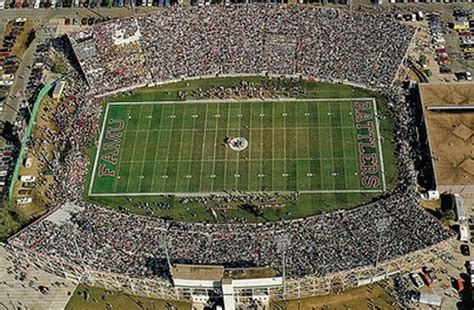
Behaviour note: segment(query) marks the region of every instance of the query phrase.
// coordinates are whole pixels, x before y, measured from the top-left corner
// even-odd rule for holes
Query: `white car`
[[[412,272],[411,274],[410,272],[410,277],[413,282],[417,288],[422,287],[424,285],[423,281],[418,273],[414,272]]]
[[[25,176],[20,176],[20,181],[23,182],[33,182],[37,179],[36,178],[35,176],[27,175],[23,175]]]
[[[19,205],[32,203],[32,198],[30,197],[21,197],[23,198],[18,198],[16,201],[17,204]]]

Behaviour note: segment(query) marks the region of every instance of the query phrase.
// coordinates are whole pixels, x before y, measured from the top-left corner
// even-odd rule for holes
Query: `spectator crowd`
[[[304,76],[313,77],[331,81],[343,81],[383,88],[391,84],[413,35],[414,29],[392,19],[364,12],[352,13],[332,8],[290,8],[262,5],[242,6],[212,6],[205,9],[176,7],[157,14],[115,20],[96,25],[90,29],[72,34],[69,37],[93,93],[103,93],[138,85],[152,84],[173,80],[205,76],[247,74],[262,74]]]

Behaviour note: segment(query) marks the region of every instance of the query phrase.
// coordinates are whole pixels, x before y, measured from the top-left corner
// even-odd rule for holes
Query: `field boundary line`
[[[117,170],[116,171],[116,178],[117,178],[114,183],[114,192],[118,191],[117,190],[117,187],[120,180],[120,173],[122,164],[122,160],[124,152],[122,151],[122,147],[124,144],[126,140],[126,136],[128,124],[129,124],[128,119],[128,117],[130,114],[131,107],[130,106],[127,110],[127,114],[126,116],[127,118],[123,133],[123,139],[120,145],[120,153]]]
[[[272,102],[286,102],[290,103],[305,102],[314,102],[345,101],[349,101],[365,100],[367,101],[376,100],[372,97],[364,97],[360,98],[309,98],[305,99],[301,98],[280,98],[272,99],[274,98],[252,99],[211,99],[189,100],[179,101],[181,100],[171,101],[124,101],[110,102],[109,105],[114,105],[155,104],[174,104],[199,103],[220,103],[233,102],[237,103],[240,102],[244,103]]]
[[[97,148],[96,155],[92,172],[90,185],[89,188],[88,195],[92,194],[93,185],[96,175],[95,177],[99,156],[100,158],[100,154],[102,146],[102,142],[105,130],[105,127],[109,109],[110,104],[107,104],[104,114],[104,118],[102,122],[102,126],[101,131],[99,137],[99,143]]]
[[[130,187],[135,187],[130,183],[133,176],[128,177],[126,188],[126,193],[117,191],[116,185],[113,193],[102,193],[99,189],[98,193],[94,193],[94,185],[100,185],[99,179],[96,179],[99,167],[101,163],[101,154],[102,148],[106,142],[107,129],[107,125],[109,118],[109,114],[114,106],[136,106],[140,109],[138,114],[139,122],[143,117],[143,108],[148,108],[152,105],[159,105],[163,104],[162,111],[166,104],[173,105],[173,114],[180,103],[195,103],[206,104],[206,115],[201,153],[201,157],[204,157],[204,150],[206,142],[208,120],[209,106],[216,107],[217,115],[223,108],[220,104],[212,105],[214,103],[225,103],[228,107],[226,132],[227,136],[231,130],[242,130],[242,128],[230,128],[230,105],[238,103],[241,111],[246,102],[256,103],[257,110],[260,102],[260,113],[265,114],[264,102],[277,103],[283,103],[285,114],[287,113],[287,108],[290,107],[297,110],[304,107],[304,105],[292,105],[292,103],[301,102],[306,104],[306,112],[311,113],[310,108],[310,102],[321,102],[328,105],[330,114],[329,126],[309,126],[293,127],[295,130],[295,141],[297,146],[302,137],[298,137],[298,129],[318,129],[318,142],[321,146],[321,129],[327,128],[329,131],[331,158],[325,159],[321,159],[320,165],[327,161],[332,161],[332,174],[336,169],[336,161],[342,159],[351,160],[355,158],[346,158],[346,148],[342,149],[342,158],[335,158],[334,141],[333,136],[335,127],[343,129],[348,128],[353,129],[351,126],[343,126],[343,113],[339,108],[341,125],[333,127],[332,114],[334,111],[331,102],[342,102],[342,106],[346,107],[345,102],[352,103],[364,100],[372,102],[375,120],[377,137],[377,146],[380,152],[378,156],[380,161],[382,184],[382,189],[379,185],[376,189],[361,189],[360,179],[357,183],[357,189],[348,189],[347,171],[344,164],[344,184],[346,189],[336,189],[336,182],[332,180],[333,189],[324,189],[323,180],[321,179],[321,190],[311,190],[312,184],[311,180],[308,181],[309,190],[303,190],[299,185],[299,179],[298,162],[304,160],[306,161],[316,159],[311,157],[311,151],[310,144],[307,146],[308,158],[298,158],[298,146],[295,150],[296,172],[296,189],[288,191],[283,190],[278,192],[321,193],[359,193],[382,192],[386,191],[387,185],[381,131],[381,123],[378,117],[377,103],[375,98],[327,98],[305,99],[286,98],[270,99],[257,100],[253,99],[198,100],[176,101],[122,102],[110,102],[106,105],[97,144],[97,150],[95,156],[88,192],[88,196],[114,196],[141,195],[145,196],[154,195],[199,195],[207,193],[219,193],[226,190],[232,182],[227,177],[230,167],[230,163],[237,162],[237,173],[240,173],[239,167],[240,159],[237,154],[237,159],[233,160],[229,158],[228,150],[226,148],[224,159],[219,160],[215,158],[220,152],[217,147],[217,142],[218,134],[221,129],[220,117],[217,117],[214,139],[213,154],[213,158],[207,160],[203,158],[200,159],[201,165],[199,188],[199,192],[177,192],[180,188],[179,171],[183,169],[182,165],[188,166],[188,172],[191,173],[190,168],[193,162],[191,157],[187,160],[182,158],[181,153],[184,136],[186,118],[189,113],[188,109],[185,105],[181,106],[185,109],[181,129],[179,141],[180,141],[177,161],[175,187],[173,192],[163,191],[167,189],[165,181],[161,192],[160,186],[153,192],[155,181],[155,170],[153,174],[152,187],[150,192],[141,193],[143,180],[141,177],[148,160],[138,160],[122,161],[120,158],[120,163],[127,164],[132,171],[135,164],[141,164],[141,172],[137,192],[128,192]],[[261,134],[260,149],[261,154],[254,160],[260,162],[260,173],[265,173],[264,169],[264,159],[263,148],[264,130],[272,130],[272,161],[271,165],[272,169],[271,188],[270,192],[275,191],[274,187],[275,181],[275,167],[276,161],[284,160],[285,174],[288,169],[286,163],[289,159],[287,157],[287,118],[283,119],[284,123],[284,127],[263,127],[264,122],[261,114],[260,117],[260,130]],[[283,129],[284,137],[284,159],[275,159],[275,132],[276,128]],[[146,143],[153,132],[159,132],[161,129],[150,129],[153,120],[151,118],[147,129],[140,130],[138,124],[135,130],[131,129],[131,135],[135,134],[133,143],[132,158],[136,154],[137,136],[140,131],[146,134]],[[212,172],[215,176],[212,178],[210,191],[201,192],[203,185],[204,173],[203,169],[206,162],[212,162]],[[216,188],[216,168],[218,167],[217,163],[224,161],[224,184],[223,188]],[[161,160],[157,159],[155,154],[153,162],[153,169],[161,162],[169,164],[175,161],[169,157],[171,145],[171,139],[168,144],[168,151],[165,160]],[[263,177],[259,177],[260,188],[256,190],[249,190],[251,184],[248,184],[246,192],[243,188],[242,191],[247,193],[260,192],[263,183]],[[252,165],[251,152],[249,152],[249,164],[248,171],[250,180],[253,170]],[[272,126],[275,122],[275,108],[272,104]],[[307,162],[308,170],[311,173],[311,162]],[[150,148],[148,144],[145,147],[145,155]],[[345,131],[341,131],[343,141],[344,143]],[[193,138],[195,135],[195,128],[191,129]],[[252,134],[252,130],[249,131],[249,140],[251,140]],[[285,190],[288,185],[288,181],[285,177]],[[252,115],[250,115],[250,129],[252,122]],[[238,187],[239,181],[236,177],[236,187]],[[189,190],[190,180],[188,180],[187,190]],[[321,112],[318,108],[318,120]],[[311,143],[309,135],[307,135],[308,142]],[[295,118],[296,126],[299,121]],[[159,142],[155,149],[159,149]],[[176,121],[172,119],[172,125]],[[321,172],[320,178],[324,177]],[[162,112],[160,118],[164,117]],[[241,119],[239,119],[239,126],[241,123]],[[172,131],[180,129],[169,129]],[[161,135],[159,135],[159,141],[161,140]],[[122,148],[121,156],[124,153]]]
[[[284,165],[283,164],[284,170],[284,172],[287,176],[289,173],[288,174],[287,159],[287,154],[286,135],[286,131],[287,131],[286,127],[287,123],[287,120],[286,115],[283,120],[284,125],[283,134],[283,145],[284,145],[283,149]],[[285,186],[285,190],[288,186],[288,177],[285,177],[285,183],[284,181]],[[284,113],[287,114],[287,110],[286,103],[284,103]]]
[[[261,114],[260,118],[260,173],[258,174],[262,175],[259,179],[260,189],[264,188],[263,187],[263,179],[265,176],[263,169],[263,157],[264,149],[263,151],[264,139],[264,134],[263,123],[264,123],[263,119],[265,116],[263,103],[260,103],[260,116]]]

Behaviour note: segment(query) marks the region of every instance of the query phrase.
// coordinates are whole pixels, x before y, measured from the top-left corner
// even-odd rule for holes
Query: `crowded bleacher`
[[[250,74],[302,75],[332,81],[346,81],[378,88],[389,87],[413,35],[413,29],[394,20],[366,13],[352,13],[331,8],[290,8],[275,6],[250,6],[212,6],[205,9],[176,7],[157,14],[113,20],[70,35],[70,40],[91,88],[91,92],[98,94],[139,85],[158,83],[170,80],[203,76]]]
[[[168,250],[173,263],[218,264],[234,267],[267,266],[282,270],[282,256],[276,249],[278,236],[287,236],[290,241],[287,251],[286,269],[290,277],[321,276],[384,262],[438,243],[452,236],[435,219],[417,207],[417,201],[414,195],[399,194],[375,203],[349,211],[339,212],[298,220],[260,224],[211,224],[168,222],[137,215],[128,215],[111,211],[81,202],[76,203],[70,210],[66,220],[56,221],[54,215],[31,227],[12,240],[12,244],[24,247],[37,253],[64,260],[91,270],[123,274],[132,277],[156,278],[164,275],[156,273],[150,262],[164,259],[165,253],[160,242],[165,235],[169,244]],[[387,222],[381,231],[377,222],[383,219]]]

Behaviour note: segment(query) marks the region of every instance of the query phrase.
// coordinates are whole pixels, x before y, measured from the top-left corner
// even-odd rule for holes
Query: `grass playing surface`
[[[89,196],[113,196],[220,193],[226,190],[257,191],[296,191],[312,193],[339,192],[379,192],[385,188],[382,157],[375,103],[372,99],[304,99],[283,101],[161,102],[116,102],[108,104],[102,126],[89,189]],[[224,145],[225,137],[243,137],[249,141],[248,149],[238,152]],[[357,104],[364,104],[364,109],[356,109]],[[368,121],[374,126],[365,128]],[[367,136],[374,140],[369,142]],[[357,116],[365,115],[363,119]]]

